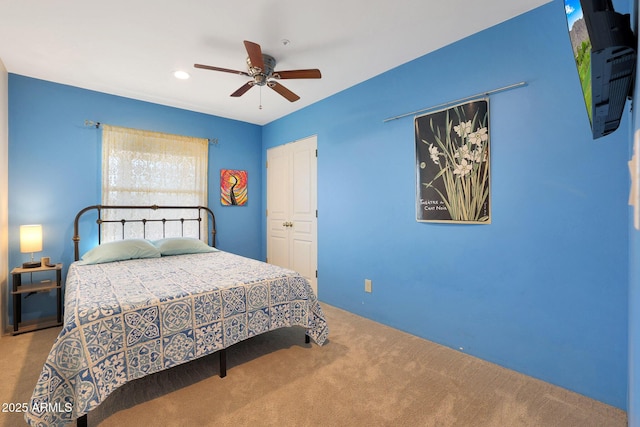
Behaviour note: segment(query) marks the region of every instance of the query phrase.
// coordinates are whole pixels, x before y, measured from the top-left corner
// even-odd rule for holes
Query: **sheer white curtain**
[[[102,205],[134,205],[207,206],[208,146],[208,139],[182,136],[106,125],[102,125]],[[118,224],[104,224],[102,232],[103,241],[122,239],[122,226]],[[153,223],[146,226],[146,237],[150,239],[163,237],[162,223]],[[127,224],[125,228],[125,238],[142,237],[142,224]],[[166,216],[167,212],[160,213],[150,210],[146,212],[137,212],[138,218],[155,219]],[[166,223],[167,235],[180,235],[180,223]],[[126,218],[122,212],[106,210],[103,219],[118,219]],[[186,235],[197,236],[197,223],[185,223]],[[196,213],[175,211],[170,213],[176,218],[184,217],[188,218],[195,217]],[[206,237],[206,229],[202,235]]]

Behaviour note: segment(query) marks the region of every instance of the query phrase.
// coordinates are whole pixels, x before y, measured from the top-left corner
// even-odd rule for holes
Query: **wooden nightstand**
[[[16,267],[11,271],[12,279],[13,315],[13,335],[62,325],[62,285],[61,276],[62,264],[60,263],[51,267],[43,266],[35,268],[26,268]],[[45,320],[29,325],[21,326],[22,318],[22,295],[36,292],[49,292],[55,289],[56,291],[57,311],[56,318],[51,320]],[[34,283],[22,283],[22,274],[36,274],[39,276],[47,272],[55,272],[55,280],[34,281]]]

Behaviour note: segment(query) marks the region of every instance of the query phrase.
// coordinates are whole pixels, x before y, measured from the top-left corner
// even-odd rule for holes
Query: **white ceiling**
[[[212,0],[107,0],[0,0],[0,58],[8,72],[132,98],[259,124],[265,124],[413,59],[547,3],[553,0],[392,0],[328,0],[311,2],[307,0],[251,0],[243,2]],[[193,68],[194,62],[246,72],[246,54],[243,39],[260,44],[263,52],[274,56],[277,61],[276,70],[319,68],[323,74],[321,80],[280,80],[282,84],[302,98],[292,104],[267,87],[254,87],[239,99],[228,96],[249,80],[244,76]],[[172,73],[177,70],[189,71],[191,79],[178,81]],[[281,42],[284,38],[291,42],[286,46]]]

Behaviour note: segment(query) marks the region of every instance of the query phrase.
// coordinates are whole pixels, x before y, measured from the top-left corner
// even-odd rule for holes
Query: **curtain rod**
[[[452,101],[445,103],[440,104],[432,107],[422,109],[407,113],[384,119],[383,122],[387,122],[399,119],[405,117],[436,109],[448,106],[466,101],[473,99],[508,90],[524,86],[528,83],[524,82],[520,82],[515,84],[514,84],[495,89],[474,95]]]
[[[102,123],[90,120],[84,120],[84,125],[88,127],[94,127],[97,129],[101,127]],[[205,138],[208,140],[209,144],[217,145],[219,141],[218,142],[218,138]]]

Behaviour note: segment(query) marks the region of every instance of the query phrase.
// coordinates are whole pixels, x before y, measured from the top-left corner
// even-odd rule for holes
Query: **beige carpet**
[[[323,305],[331,330],[328,342],[322,347],[304,344],[304,331],[299,328],[282,329],[240,343],[228,349],[228,377],[218,378],[218,357],[214,355],[132,382],[117,390],[101,405],[88,415],[89,426],[113,427],[128,426],[459,426],[580,426],[627,426],[627,417],[624,411],[404,333],[330,306]],[[43,363],[59,329],[51,329],[13,337],[7,336],[0,338],[0,396],[3,403],[28,402]],[[24,425],[22,415],[2,412],[0,416],[0,425],[13,427]]]

